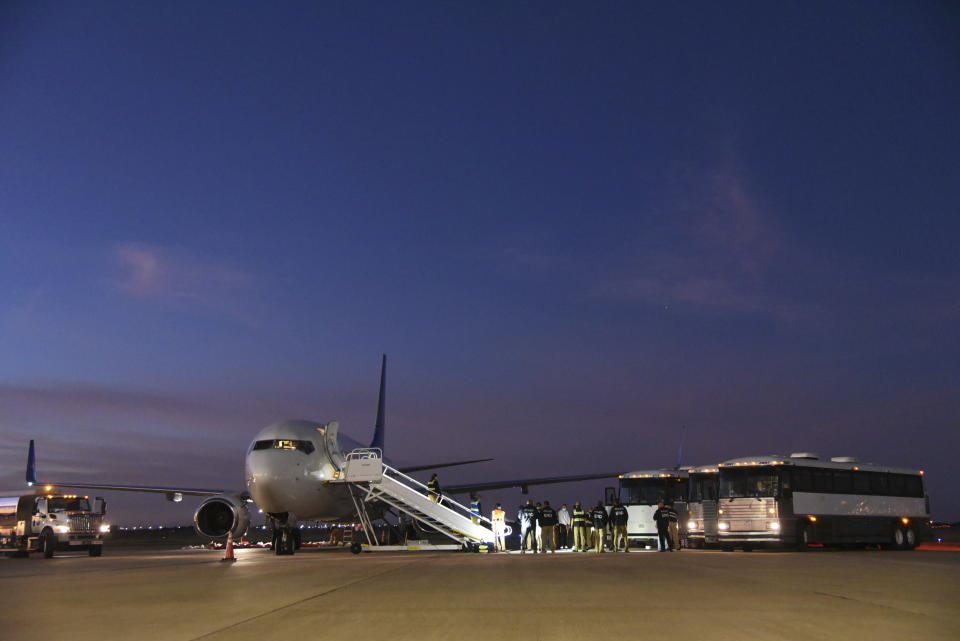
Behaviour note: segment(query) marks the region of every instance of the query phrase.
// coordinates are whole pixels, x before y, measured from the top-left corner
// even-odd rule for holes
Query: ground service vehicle
[[[101,556],[104,533],[109,532],[109,526],[103,523],[105,503],[101,497],[96,499],[98,510],[92,511],[87,496],[67,494],[38,494],[0,497],[0,551],[10,556],[26,556],[31,552],[41,552],[45,558],[53,557],[55,549],[87,550],[91,556]]]
[[[826,461],[811,453],[795,453],[788,456],[762,456],[733,459],[719,464],[718,543],[722,549],[788,546],[803,550],[811,544],[840,545],[880,544],[889,549],[909,550],[914,548],[926,535],[929,519],[929,500],[926,494],[922,471],[871,464],[861,464],[853,457],[836,457]]]
[[[605,494],[608,510],[615,496],[619,496],[620,502],[628,508],[628,537],[633,544],[656,547],[658,539],[657,528],[652,516],[658,508],[658,503],[662,501],[667,505],[672,505],[679,515],[687,514],[687,492],[688,475],[686,470],[655,469],[657,470],[641,470],[619,475],[619,494],[612,488],[607,488]],[[684,526],[682,518],[680,524],[681,530]]]
[[[719,486],[719,469],[717,465],[708,465],[687,468],[689,489],[685,528],[685,547],[700,548],[716,545],[718,532],[717,527],[718,494]]]

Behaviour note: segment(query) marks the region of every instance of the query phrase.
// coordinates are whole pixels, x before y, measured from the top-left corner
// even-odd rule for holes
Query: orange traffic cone
[[[228,561],[232,562],[237,560],[234,554],[234,550],[233,537],[231,532],[228,537],[225,549],[225,555],[220,561]]]

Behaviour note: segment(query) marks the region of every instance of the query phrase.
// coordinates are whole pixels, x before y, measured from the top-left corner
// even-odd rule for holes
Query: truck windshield
[[[85,498],[72,498],[56,497],[48,499],[48,512],[59,512],[63,511],[72,512],[82,511],[89,512],[90,508],[89,501]]]
[[[721,469],[720,474],[720,482],[719,493],[721,498],[766,497],[773,497],[778,495],[779,487],[779,476],[777,471],[761,468],[751,469]]]
[[[662,501],[669,503],[679,500],[685,500],[687,491],[686,479],[668,478],[623,478],[620,482],[620,499],[623,504],[644,505],[655,505]]]

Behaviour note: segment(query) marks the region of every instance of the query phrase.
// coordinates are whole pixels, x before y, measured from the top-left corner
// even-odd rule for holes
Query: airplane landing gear
[[[300,534],[299,530],[294,528],[293,525],[288,518],[280,518],[274,517],[272,520],[272,547],[276,555],[293,555],[300,546]],[[288,516],[284,513],[283,517]]]

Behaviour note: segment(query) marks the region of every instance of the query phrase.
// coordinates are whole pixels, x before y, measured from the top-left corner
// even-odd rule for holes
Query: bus
[[[687,469],[689,491],[688,496],[685,529],[684,547],[695,548],[702,548],[716,545],[718,541],[717,519],[719,483],[719,466],[714,465],[695,466]]]
[[[737,546],[747,551],[757,547],[792,547],[803,551],[811,545],[846,546],[880,545],[886,549],[911,550],[925,537],[929,523],[929,499],[926,493],[923,471],[861,462],[852,457],[835,457],[827,461],[812,453],[795,453],[788,456],[761,456],[733,459],[719,464],[718,507],[718,545],[728,551]]]
[[[619,493],[612,488],[607,488],[605,502],[609,510],[615,496],[619,496],[620,501],[628,510],[628,537],[632,545],[656,548],[658,539],[656,524],[653,519],[653,515],[661,501],[668,505],[672,505],[679,515],[686,514],[687,489],[688,473],[684,470],[655,469],[657,470],[641,470],[619,475]],[[683,518],[679,526],[683,529]]]

